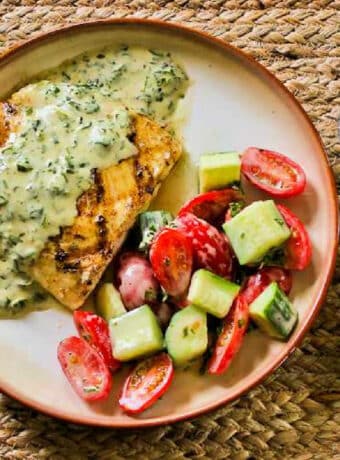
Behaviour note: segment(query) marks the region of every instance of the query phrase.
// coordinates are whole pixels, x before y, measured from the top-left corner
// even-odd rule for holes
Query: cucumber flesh
[[[281,246],[290,236],[290,231],[272,200],[265,201],[256,201],[242,210],[234,217],[223,225],[223,229],[227,235],[240,264],[258,263],[266,254],[272,248]]]
[[[128,361],[152,354],[163,349],[164,345],[162,332],[156,317],[148,305],[144,305],[121,316],[111,319],[109,324],[113,355],[118,361]]]
[[[240,289],[240,286],[210,272],[204,269],[197,270],[192,277],[191,283],[189,288],[188,297],[189,302],[199,307],[203,310],[219,318],[225,317],[229,311],[234,299],[237,295]]]
[[[221,153],[204,154],[200,156],[199,169],[199,175],[200,191],[203,192],[224,188],[233,183],[240,181],[240,170],[241,164],[240,155],[235,152],[219,152]]]
[[[112,283],[103,283],[98,289],[96,295],[96,309],[97,313],[101,316],[107,321],[111,319],[126,313],[126,310],[119,293]]]
[[[249,308],[251,319],[265,332],[271,337],[280,339],[287,340],[293,331],[298,319],[298,314],[296,310],[285,294],[281,291],[276,282],[273,282],[252,302]]]
[[[149,211],[142,213],[138,216],[138,226],[140,241],[139,245],[139,249],[143,251],[147,251],[148,250],[155,235],[160,229],[169,224],[173,221],[173,216],[169,212],[162,210],[158,210],[154,211]]]
[[[166,347],[176,366],[182,366],[186,365],[191,361],[204,354],[207,348],[208,342],[207,317],[206,313],[194,306],[188,306],[176,313],[172,318],[166,331],[165,338]]]

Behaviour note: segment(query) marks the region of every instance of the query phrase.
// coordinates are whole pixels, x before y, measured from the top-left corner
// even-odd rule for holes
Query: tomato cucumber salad
[[[184,204],[175,217],[165,210],[147,211],[140,214],[110,272],[96,289],[95,312],[80,310],[74,312],[74,321],[79,335],[64,339],[58,346],[58,359],[65,374],[76,393],[87,402],[107,399],[115,374],[124,363],[134,363],[118,397],[120,407],[129,414],[136,414],[148,408],[162,396],[171,384],[176,368],[186,367],[199,360],[201,371],[214,375],[226,372],[239,349],[250,324],[276,340],[288,340],[298,321],[298,312],[288,297],[292,286],[292,271],[305,269],[311,261],[312,249],[310,239],[303,222],[285,205],[275,203],[274,198],[291,198],[303,192],[306,182],[304,170],[292,160],[277,152],[251,147],[241,155],[234,152],[205,154],[201,156],[199,168],[200,194]],[[269,195],[265,199],[248,204],[242,190],[241,177]]]

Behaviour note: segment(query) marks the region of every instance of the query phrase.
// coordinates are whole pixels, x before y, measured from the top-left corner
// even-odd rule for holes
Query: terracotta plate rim
[[[101,421],[95,418],[70,413],[38,403],[29,398],[23,398],[14,389],[0,381],[0,391],[27,406],[47,415],[69,422],[92,426],[118,428],[139,428],[163,425],[189,419],[206,413],[238,398],[243,394],[262,382],[284,362],[296,349],[311,326],[317,315],[326,296],[327,290],[330,284],[335,267],[338,242],[338,218],[337,195],[334,177],[320,136],[302,106],[281,82],[268,70],[249,55],[235,47],[223,41],[204,32],[192,29],[183,25],[156,20],[128,18],[122,19],[108,19],[77,23],[56,29],[39,35],[18,45],[12,47],[0,57],[0,72],[2,66],[8,64],[18,56],[56,38],[86,29],[94,30],[101,27],[112,27],[137,26],[166,30],[171,33],[178,33],[202,43],[209,44],[228,54],[235,56],[247,66],[254,70],[272,85],[285,94],[295,108],[303,117],[309,128],[311,135],[318,147],[320,155],[326,167],[329,184],[331,188],[331,216],[335,226],[331,230],[335,237],[331,249],[331,258],[326,280],[308,316],[304,325],[284,351],[256,378],[249,384],[237,392],[213,403],[206,404],[200,408],[180,414],[163,416],[146,419],[132,418],[121,423],[109,420]]]

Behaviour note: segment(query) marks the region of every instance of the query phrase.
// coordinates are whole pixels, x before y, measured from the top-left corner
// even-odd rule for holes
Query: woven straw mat
[[[267,459],[322,460],[340,459],[340,333],[340,264],[338,259],[336,272],[324,307],[302,346],[264,383],[233,403],[199,418],[173,425],[139,431],[120,431],[104,429],[94,429],[64,423],[35,412],[0,394],[0,459],[95,459],[120,460],[127,459],[150,460],[210,459],[257,460]],[[69,0],[0,0],[0,52],[13,45],[37,34],[68,23],[114,17],[148,17],[181,23],[210,33],[232,43],[252,55],[273,72],[301,102],[321,134],[335,172],[340,180],[340,146],[337,136],[337,121],[339,114],[339,81],[337,77],[340,61],[339,2],[330,0],[211,0],[207,1],[125,0],[118,1],[92,0],[73,1]]]

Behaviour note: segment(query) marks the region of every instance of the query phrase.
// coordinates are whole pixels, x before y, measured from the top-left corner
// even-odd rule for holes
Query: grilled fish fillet
[[[128,231],[133,225],[138,214],[147,208],[162,182],[167,176],[181,154],[180,144],[163,128],[145,116],[135,115],[133,120],[134,128],[134,143],[138,151],[137,155],[101,171],[95,171],[93,175],[94,185],[79,197],[77,203],[78,214],[72,226],[62,228],[60,234],[48,242],[31,269],[31,276],[65,306],[73,310],[81,306],[97,284],[106,268],[119,249]],[[3,104],[0,108],[0,126],[0,141],[3,140],[12,125],[10,106]]]

